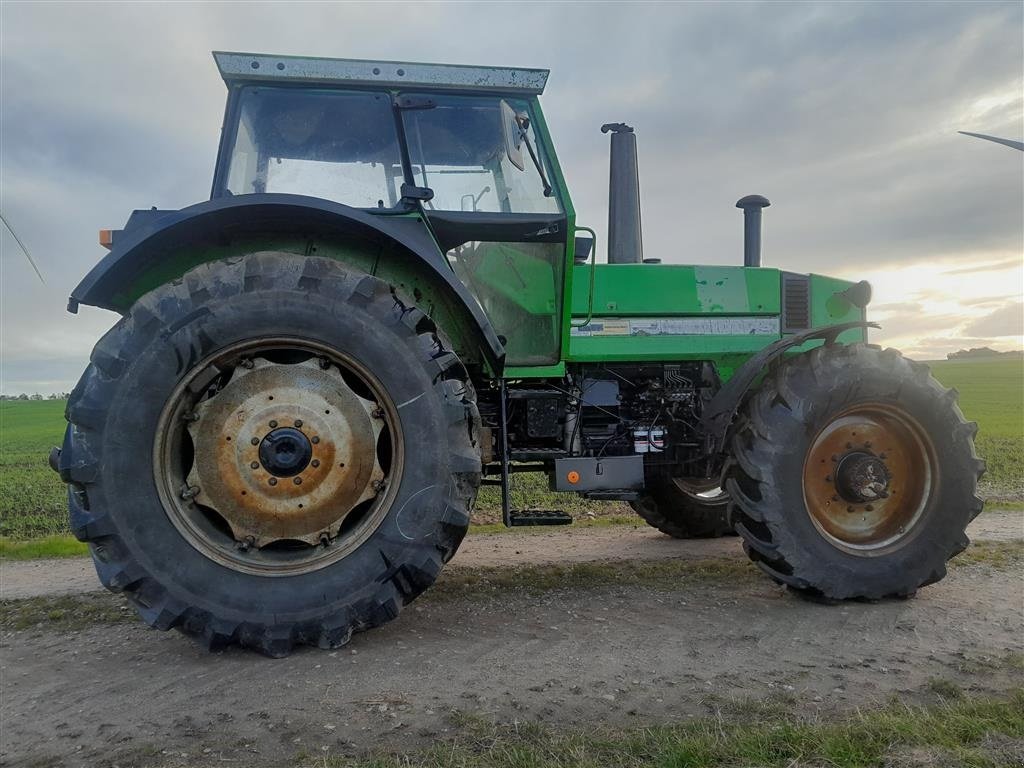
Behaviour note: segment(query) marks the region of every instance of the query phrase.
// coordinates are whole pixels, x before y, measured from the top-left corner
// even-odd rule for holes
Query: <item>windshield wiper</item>
[[[529,118],[525,115],[516,114],[516,123],[520,132],[520,137],[526,145],[529,155],[543,183],[543,193],[545,197],[552,197],[552,187],[547,178],[542,164],[528,136],[527,131],[530,125]]]

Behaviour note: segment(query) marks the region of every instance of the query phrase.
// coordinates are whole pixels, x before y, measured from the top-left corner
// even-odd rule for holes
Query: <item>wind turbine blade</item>
[[[1,212],[0,215],[0,219],[6,227],[17,243],[42,283],[45,285],[45,280],[35,262],[24,244],[13,229]]]
[[[960,134],[972,137],[974,137],[1000,144],[1022,151],[1024,151],[1024,142],[1017,141],[976,133],[962,131],[958,131]]]

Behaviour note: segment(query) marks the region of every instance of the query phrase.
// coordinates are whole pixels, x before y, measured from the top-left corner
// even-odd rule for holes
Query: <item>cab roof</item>
[[[543,92],[549,73],[548,69],[533,69],[365,60],[272,55],[268,54],[214,51],[213,55],[221,75],[228,86],[241,82],[264,82],[305,83],[319,85],[374,85],[403,88],[500,92],[537,96]]]

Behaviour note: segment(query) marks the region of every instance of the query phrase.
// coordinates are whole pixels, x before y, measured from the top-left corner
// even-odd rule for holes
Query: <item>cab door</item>
[[[530,101],[499,96],[403,95],[401,101],[417,107],[400,111],[414,184],[433,193],[422,205],[436,238],[454,271],[476,298],[506,345],[506,366],[549,366],[561,360],[561,326],[567,258],[568,220],[558,192],[552,185],[546,150],[539,142],[534,126]]]

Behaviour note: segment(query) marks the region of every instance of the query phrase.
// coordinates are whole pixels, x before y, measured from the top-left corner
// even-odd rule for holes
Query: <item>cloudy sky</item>
[[[216,49],[327,56],[549,67],[552,71],[543,103],[580,218],[603,233],[607,198],[607,139],[598,132],[603,122],[624,121],[636,126],[640,147],[645,253],[673,263],[735,264],[741,260],[742,228],[736,198],[761,193],[773,201],[765,216],[765,264],[868,280],[876,286],[872,315],[885,326],[876,337],[924,360],[967,346],[1022,347],[1024,153],[955,134],[964,129],[1018,139],[1024,135],[1024,25],[1021,3],[667,4],[468,4],[14,3],[0,2],[0,208],[38,261],[47,283],[40,284],[7,232],[0,237],[2,290],[0,392],[70,390],[97,338],[116,317],[87,307],[76,317],[64,312],[68,292],[104,252],[96,243],[97,229],[121,226],[132,208],[185,206],[208,197],[225,93],[209,52]]]

